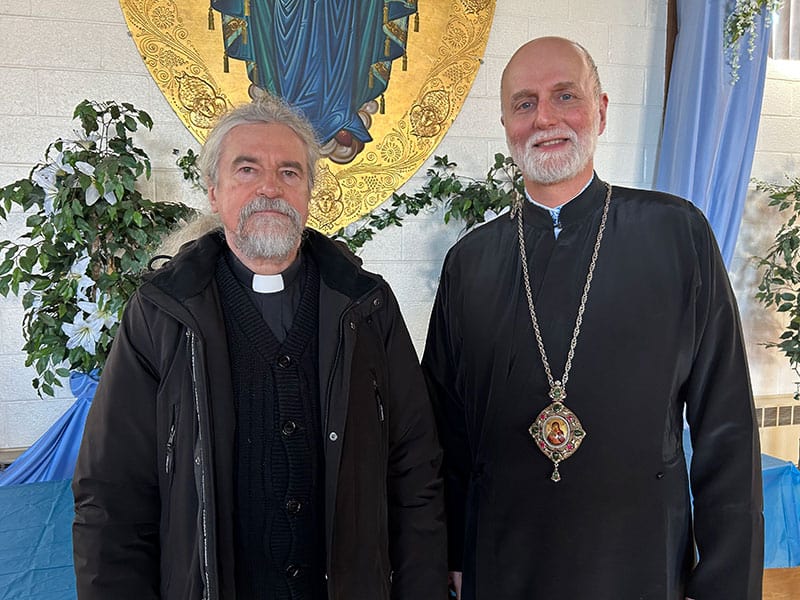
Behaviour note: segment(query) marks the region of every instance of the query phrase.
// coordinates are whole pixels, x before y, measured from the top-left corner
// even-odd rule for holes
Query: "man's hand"
[[[448,574],[448,585],[450,592],[450,597],[457,600],[461,600],[462,572],[458,571],[450,571]]]

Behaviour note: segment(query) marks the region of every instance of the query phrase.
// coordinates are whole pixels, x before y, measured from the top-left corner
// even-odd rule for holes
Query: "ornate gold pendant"
[[[550,394],[554,401],[541,411],[529,428],[529,432],[534,439],[538,448],[554,463],[554,470],[551,476],[551,481],[558,482],[562,479],[559,472],[559,463],[574,454],[587,434],[576,415],[560,401],[565,396],[559,387],[558,391],[552,390]]]

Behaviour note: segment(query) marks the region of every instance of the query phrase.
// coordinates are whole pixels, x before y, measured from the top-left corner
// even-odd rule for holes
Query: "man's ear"
[[[218,211],[217,201],[216,194],[216,186],[208,182],[207,185],[207,195],[209,203],[212,213],[217,213]]]
[[[604,92],[600,95],[599,101],[600,121],[599,126],[598,135],[600,135],[604,132],[607,123],[606,118],[607,120],[608,95]]]

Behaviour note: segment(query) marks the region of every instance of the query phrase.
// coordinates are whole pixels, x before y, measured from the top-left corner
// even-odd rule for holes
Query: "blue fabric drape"
[[[28,450],[19,457],[4,471],[0,473],[0,487],[18,484],[72,479],[76,460],[83,433],[85,421],[98,383],[98,375],[73,372],[70,377],[70,388],[76,400],[73,404]]]
[[[763,15],[757,22],[756,46],[751,61],[747,53],[748,37],[743,38],[739,80],[732,86],[729,65],[723,51],[723,28],[731,3],[719,0],[677,0],[678,34],[676,38],[655,187],[690,200],[705,213],[717,238],[725,263],[729,264],[733,254],[749,182],[760,116],[765,77],[768,40]]]

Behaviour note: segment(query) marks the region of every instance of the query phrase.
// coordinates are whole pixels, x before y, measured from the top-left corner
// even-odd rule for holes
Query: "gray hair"
[[[310,122],[299,112],[278,97],[265,95],[247,104],[241,105],[223,115],[217,122],[206,140],[200,155],[199,162],[200,171],[206,183],[217,184],[219,162],[225,138],[232,129],[242,124],[275,123],[289,127],[301,140],[306,147],[307,155],[309,189],[313,188],[317,166],[320,156],[320,149],[316,134]]]

